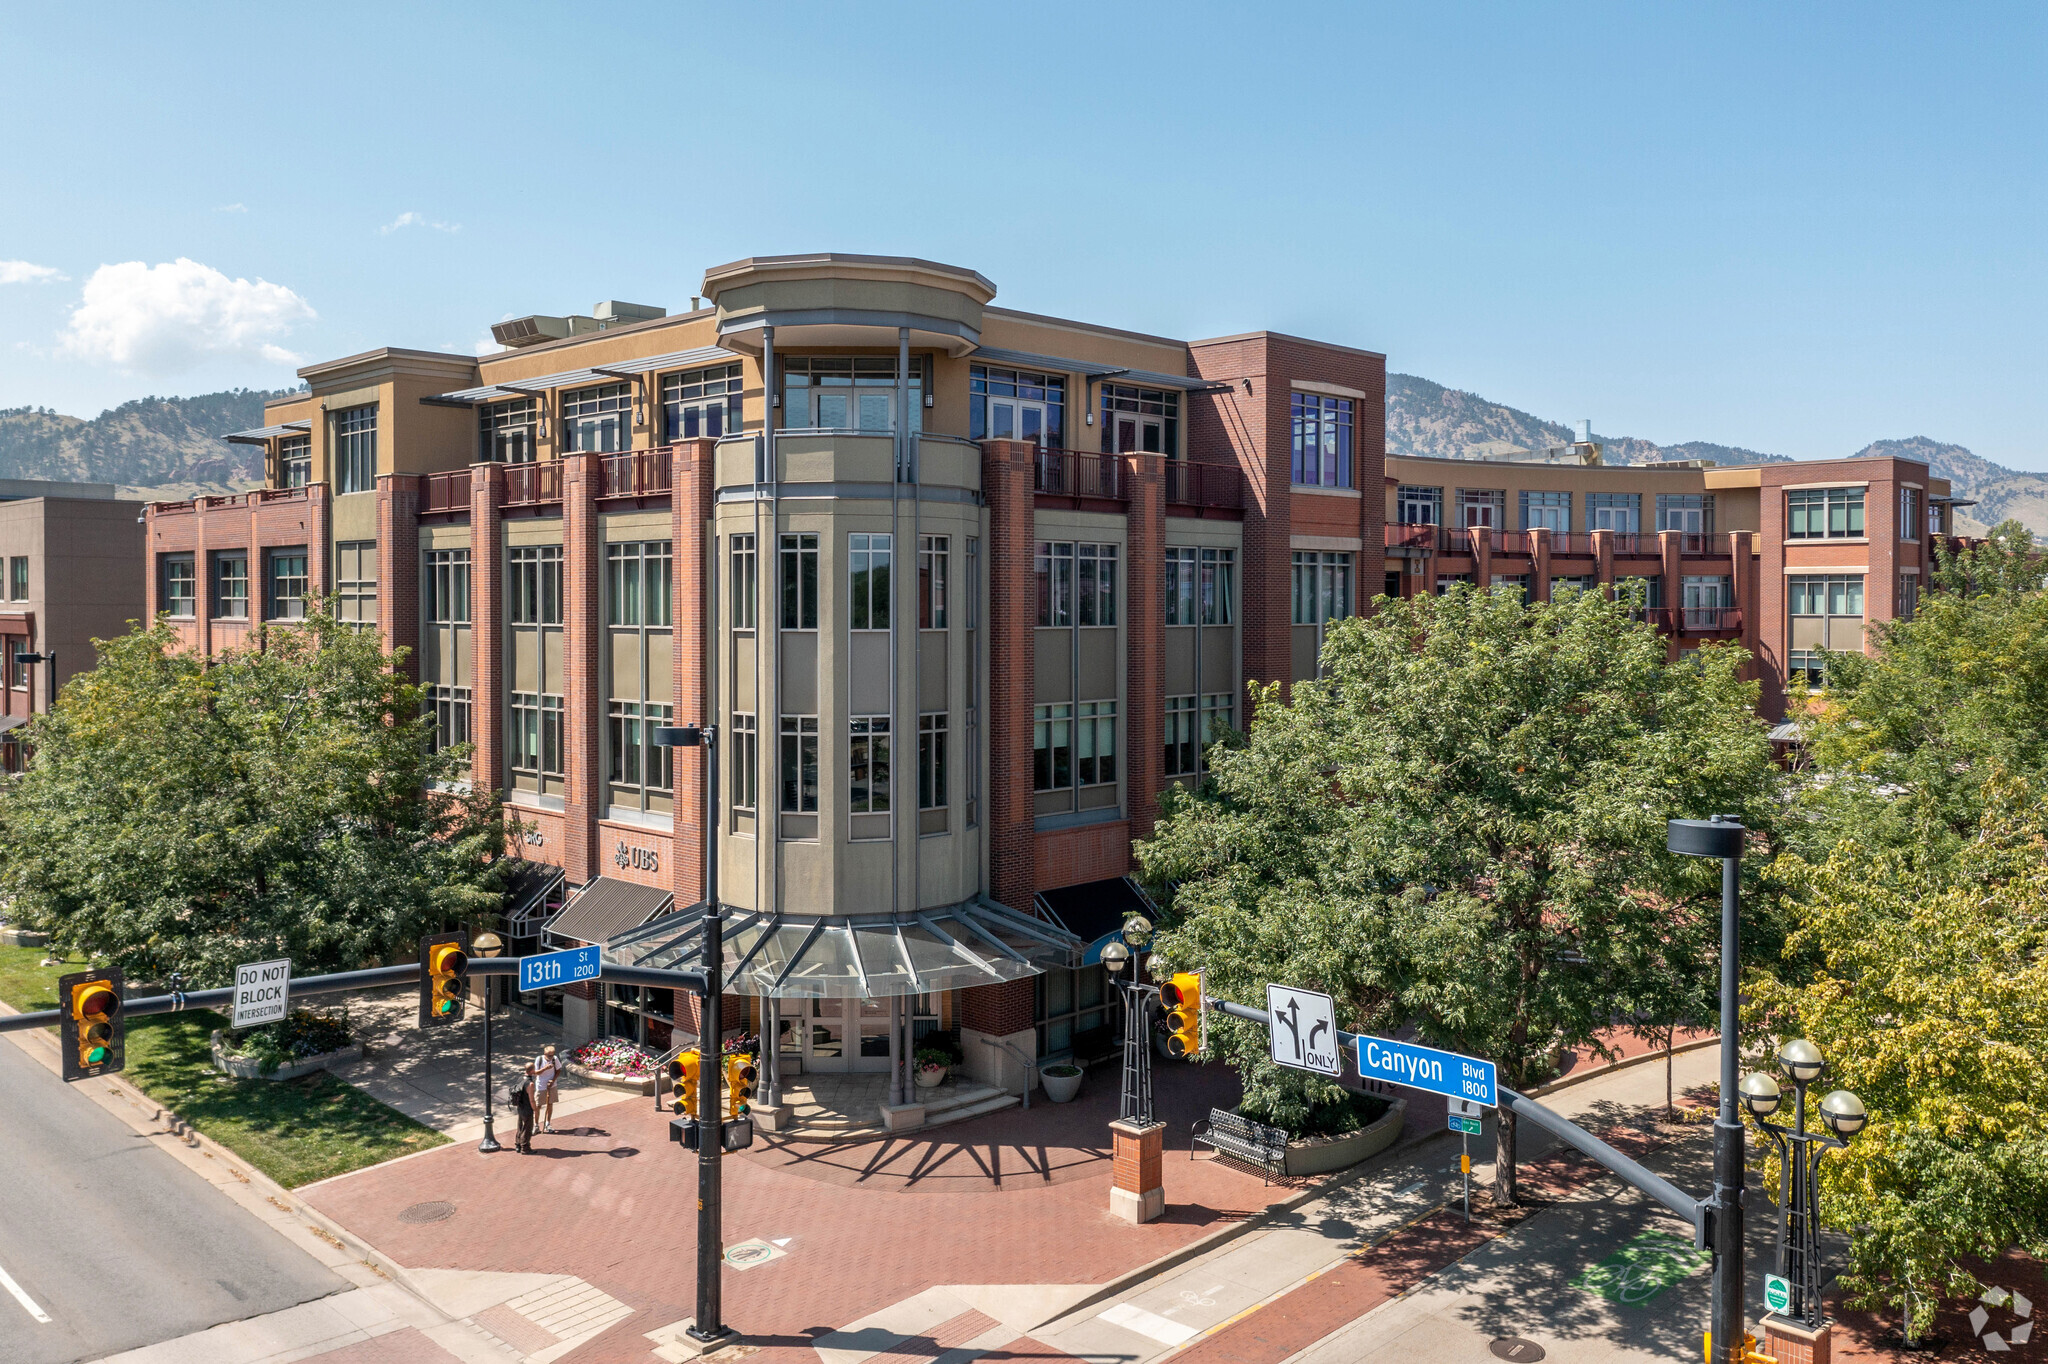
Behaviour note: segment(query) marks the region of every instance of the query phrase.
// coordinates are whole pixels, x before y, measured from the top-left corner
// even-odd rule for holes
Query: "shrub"
[[[1263,1108],[1250,1098],[1240,1105],[1239,1113],[1249,1119],[1288,1130],[1294,1137],[1333,1136],[1348,1134],[1369,1125],[1387,1112],[1391,1105],[1389,1100],[1379,1095],[1347,1092],[1343,1097],[1316,1103],[1304,1109],[1288,1104],[1278,1120],[1271,1108]]]
[[[256,1061],[262,1074],[269,1075],[282,1066],[334,1051],[349,1044],[352,1039],[352,1030],[345,1012],[329,1013],[301,1009],[291,1011],[286,1018],[277,1022],[224,1035],[224,1048],[230,1053]]]

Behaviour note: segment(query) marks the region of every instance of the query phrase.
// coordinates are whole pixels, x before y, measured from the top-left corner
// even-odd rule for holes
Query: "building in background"
[[[5,675],[0,691],[0,769],[18,773],[24,760],[18,732],[31,714],[47,711],[55,689],[70,677],[95,665],[94,639],[122,635],[146,613],[142,504],[116,500],[114,485],[0,479],[0,648],[0,666]],[[45,662],[32,664],[17,661],[20,654],[43,654]]]

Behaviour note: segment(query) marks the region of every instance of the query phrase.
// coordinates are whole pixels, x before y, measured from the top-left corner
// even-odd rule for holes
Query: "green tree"
[[[1799,896],[1799,923],[1787,941],[1786,967],[1751,980],[1752,1016],[1771,1037],[1807,1036],[1829,1060],[1826,1088],[1850,1088],[1870,1111],[1869,1125],[1846,1149],[1823,1160],[1823,1215],[1831,1224],[1853,1228],[1849,1272],[1842,1280],[1860,1306],[1899,1310],[1908,1339],[1927,1327],[1941,1295],[1973,1295],[1979,1288],[1961,1261],[1969,1257],[1993,1258],[2015,1245],[2048,1254],[2048,945],[2048,808],[2016,781],[1994,781],[1980,827],[1950,861],[1933,863],[1911,851],[1844,840],[1818,865],[1787,855],[1779,870]]]
[[[1372,617],[1345,621],[1328,635],[1320,680],[1262,690],[1245,747],[1210,750],[1214,777],[1198,792],[1169,792],[1162,822],[1137,852],[1148,881],[1169,896],[1165,957],[1204,968],[1221,993],[1256,1003],[1266,980],[1328,990],[1341,1001],[1340,1024],[1365,1033],[1414,1026],[1425,1041],[1495,1061],[1505,1085],[1521,1088],[1550,1074],[1558,1049],[1595,1043],[1601,1031],[1660,1000],[1655,974],[1697,944],[1674,931],[1675,906],[1718,902],[1719,867],[1664,853],[1666,819],[1729,811],[1763,828],[1779,781],[1739,649],[1707,646],[1667,666],[1665,639],[1629,617],[1632,603],[1566,591],[1558,601],[1526,606],[1511,592],[1457,588],[1441,596],[1377,601]],[[1516,1200],[1515,1121],[1501,1113],[1495,1200]],[[1315,1083],[1249,1066],[1247,1090],[1313,1102]],[[1240,1065],[1257,1055],[1254,1041],[1226,1027],[1223,1044]]]
[[[302,975],[405,957],[420,932],[495,912],[506,875],[506,830],[495,794],[467,792],[465,751],[433,751],[421,690],[392,667],[375,634],[345,626],[323,610],[291,628],[269,628],[263,646],[206,658],[183,650],[167,625],[100,642],[100,666],[66,684],[57,707],[29,729],[34,761],[0,801],[0,878],[19,918],[51,933],[55,944],[108,960],[145,979],[180,970],[196,985],[225,985],[238,962],[288,956]]]

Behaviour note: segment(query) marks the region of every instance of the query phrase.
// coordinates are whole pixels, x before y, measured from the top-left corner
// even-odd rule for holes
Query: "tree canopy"
[[[1247,743],[1210,748],[1211,776],[1197,791],[1169,791],[1161,824],[1137,852],[1146,877],[1167,898],[1166,959],[1206,969],[1213,991],[1256,1004],[1267,981],[1327,990],[1340,1000],[1340,1025],[1365,1033],[1414,1028],[1424,1041],[1493,1060],[1511,1088],[1547,1077],[1559,1049],[1585,1045],[1633,1012],[1672,1006],[1658,976],[1677,955],[1694,971],[1702,940],[1683,923],[1719,896],[1719,866],[1665,853],[1666,819],[1729,812],[1768,829],[1779,780],[1739,649],[1710,645],[1667,665],[1665,639],[1631,617],[1631,603],[1566,590],[1557,601],[1525,605],[1516,592],[1458,587],[1442,595],[1376,602],[1375,614],[1332,627],[1321,656],[1321,679],[1261,689]],[[1272,1068],[1254,1031],[1224,1026],[1217,1034],[1246,1075],[1248,1100],[1282,1116],[1329,1095],[1310,1078]],[[1503,1112],[1495,1198],[1515,1199],[1514,1122]]]
[[[420,933],[497,910],[505,877],[506,832],[496,795],[467,790],[467,750],[435,751],[420,689],[392,667],[374,632],[357,631],[322,611],[290,628],[269,628],[262,648],[236,649],[209,660],[182,648],[164,624],[100,644],[100,664],[66,684],[57,707],[30,726],[33,762],[0,801],[0,878],[18,919],[50,932],[54,942],[152,979],[181,970],[195,986],[231,983],[236,963],[287,956],[301,975],[404,957]]]

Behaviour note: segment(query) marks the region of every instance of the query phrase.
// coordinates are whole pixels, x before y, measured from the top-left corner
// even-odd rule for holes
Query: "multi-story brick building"
[[[1476,542],[1402,526],[1394,490],[1425,479],[1453,488],[1509,468],[1406,460],[1392,479],[1384,452],[1384,356],[1266,332],[1189,343],[993,307],[995,285],[973,271],[914,259],[821,255],[747,259],[706,272],[704,304],[678,316],[614,302],[585,317],[524,317],[495,329],[510,349],[484,358],[387,349],[307,367],[308,391],[270,404],[265,427],[229,437],[264,445],[269,475],[261,492],[150,508],[151,596],[199,648],[217,648],[330,592],[346,617],[376,624],[430,689],[441,741],[473,743],[475,781],[506,791],[529,858],[551,870],[511,916],[515,935],[540,933],[539,903],[569,899],[546,931],[659,964],[689,957],[701,888],[707,807],[704,751],[655,748],[655,726],[704,719],[717,725],[722,772],[715,813],[728,966],[738,981],[723,1021],[777,1037],[779,1070],[887,1070],[901,1083],[911,1041],[934,1028],[957,1029],[969,1073],[1016,1089],[1045,1056],[1107,1047],[1115,1009],[1095,952],[1140,900],[1124,877],[1165,785],[1197,776],[1206,733],[1241,724],[1247,683],[1313,675],[1322,632],[1379,592],[1467,572],[1599,575],[1643,571],[1643,527],[1597,550],[1575,520],[1535,547],[1497,515]],[[662,1043],[698,1024],[664,993],[616,987],[553,1001],[571,1038],[620,1031]],[[1679,576],[1740,522],[1687,524],[1651,567]],[[1741,470],[1627,473],[1692,491]],[[1752,585],[1762,560],[1720,571]]]

